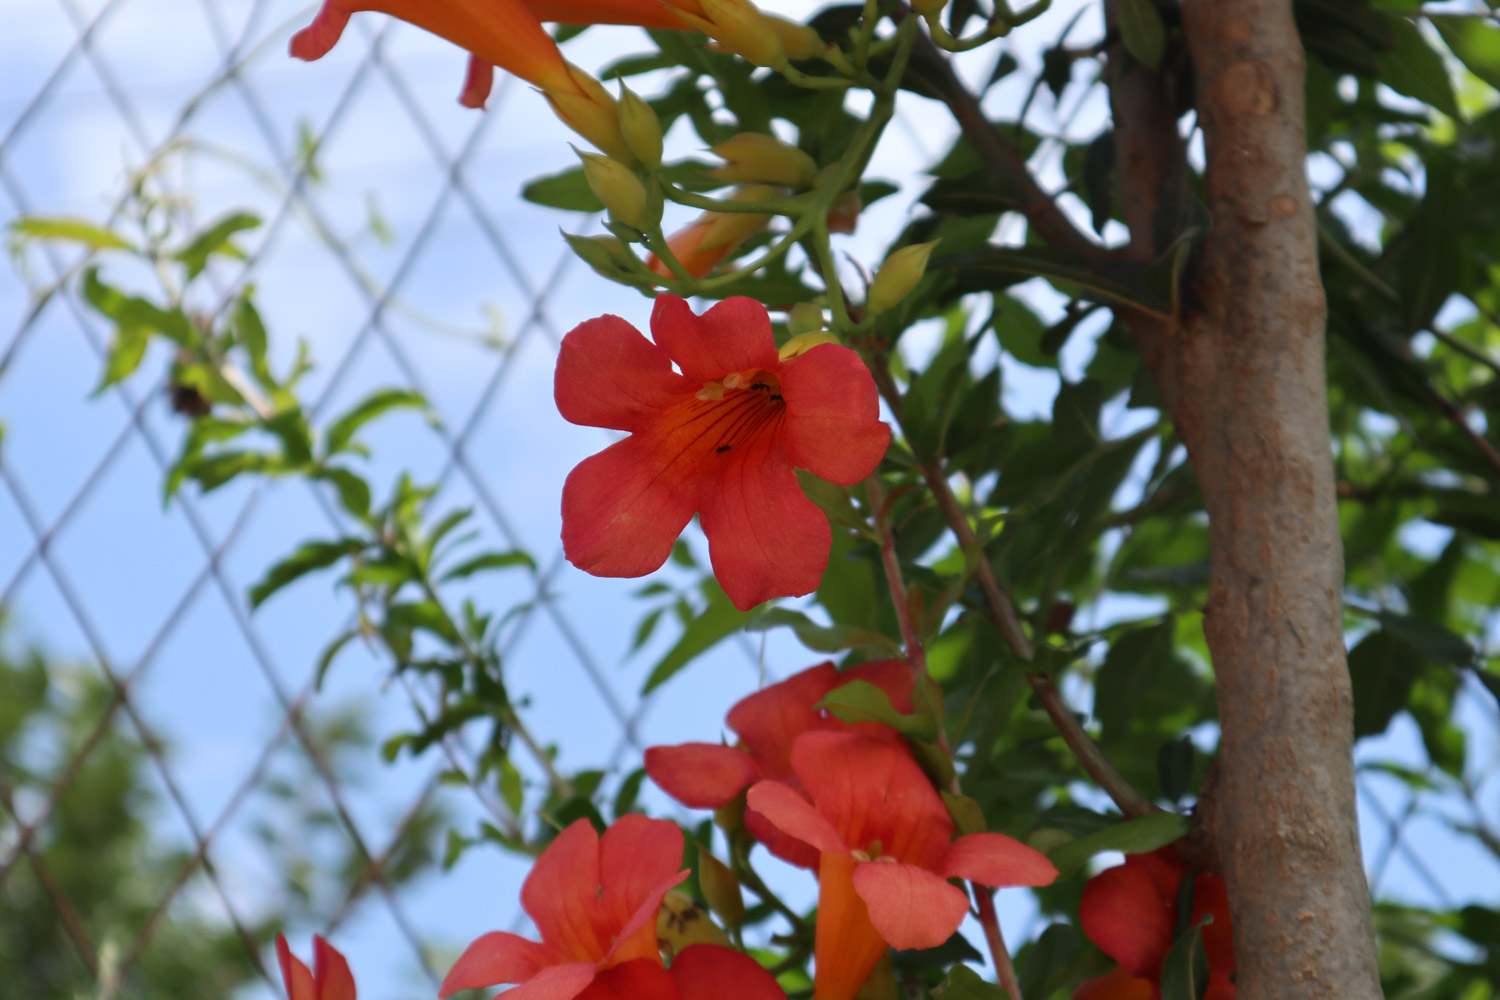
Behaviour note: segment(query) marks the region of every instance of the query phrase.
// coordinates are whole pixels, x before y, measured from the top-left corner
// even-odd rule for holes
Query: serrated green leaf
[[[35,239],[59,240],[81,243],[94,250],[107,249],[135,250],[134,245],[128,240],[112,230],[80,218],[60,216],[23,216],[10,224],[11,233]]]
[[[935,740],[938,729],[929,716],[913,714],[904,714],[897,711],[886,692],[868,681],[854,680],[832,690],[818,702],[817,707],[828,710],[833,716],[847,723],[877,722],[888,726],[905,736],[919,740]]]
[[[1178,840],[1189,832],[1189,820],[1174,813],[1162,812],[1118,823],[1107,828],[1072,839],[1050,851],[1048,856],[1058,870],[1060,879],[1066,879],[1081,870],[1090,858],[1100,853],[1114,851],[1130,854],[1150,852]]]
[[[426,399],[421,394],[409,389],[387,388],[373,392],[332,422],[325,432],[325,454],[332,455],[347,449],[356,433],[368,422],[392,410],[401,408],[426,409]]]
[[[433,600],[396,603],[386,609],[385,626],[407,632],[423,630],[431,633],[450,645],[458,646],[462,640],[451,619],[443,608]]]
[[[141,297],[129,295],[100,280],[97,268],[90,268],[84,273],[80,287],[84,299],[97,311],[122,327],[142,328],[165,335],[180,346],[193,347],[198,342],[198,334],[191,321],[181,309],[164,309]]]
[[[260,581],[249,590],[249,602],[252,609],[257,607],[277,591],[309,573],[331,566],[340,559],[363,550],[363,543],[357,539],[345,538],[332,541],[309,542],[300,547],[297,551],[274,565]]]

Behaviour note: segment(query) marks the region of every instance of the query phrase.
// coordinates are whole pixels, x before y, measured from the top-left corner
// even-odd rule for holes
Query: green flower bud
[[[614,221],[641,231],[649,230],[657,220],[648,209],[648,197],[644,185],[631,169],[618,161],[602,155],[578,152],[583,164],[586,180],[594,194],[605,206]]]
[[[650,169],[660,168],[663,152],[663,133],[658,117],[650,105],[622,84],[622,93],[619,103],[620,129],[627,144],[638,159]]]
[[[930,254],[937,241],[903,247],[890,255],[883,264],[872,282],[867,299],[867,309],[873,314],[883,313],[896,305],[912,291],[924,275]]]
[[[728,162],[710,172],[713,177],[733,183],[757,182],[800,188],[810,187],[818,176],[817,164],[808,154],[767,134],[759,133],[741,133],[713,147],[712,152]]]
[[[711,911],[732,931],[740,927],[743,922],[745,908],[738,880],[731,869],[700,845],[698,852],[697,874],[700,886]]]

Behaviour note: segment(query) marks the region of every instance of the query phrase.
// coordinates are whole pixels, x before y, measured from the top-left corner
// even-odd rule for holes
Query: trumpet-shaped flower
[[[726,715],[727,726],[740,737],[738,746],[703,743],[649,747],[645,753],[645,768],[655,783],[671,796],[691,808],[718,808],[732,801],[742,790],[759,780],[788,781],[797,786],[791,762],[792,744],[801,733],[821,729],[856,732],[893,741],[899,738],[895,731],[878,723],[844,723],[816,704],[836,687],[861,679],[885,691],[898,711],[910,712],[914,675],[911,667],[901,660],[886,660],[859,665],[841,672],[827,661],[765,688],[737,702]],[[802,842],[784,835],[753,812],[745,817],[750,832],[778,857],[804,867],[815,867],[819,852]]]
[[[664,969],[660,963],[644,959],[633,960],[604,971],[578,996],[578,1000],[786,1000],[785,994],[771,975],[752,958],[730,948],[707,943],[687,947],[675,957],[669,969]]]
[[[312,970],[292,954],[283,935],[278,934],[275,943],[277,956],[289,1000],[356,1000],[355,982],[345,957],[320,936],[314,935],[314,964]]]
[[[933,786],[903,745],[855,733],[813,731],[796,738],[790,761],[807,797],[778,781],[760,781],[749,789],[747,806],[781,831],[819,851],[819,904],[815,943],[815,999],[852,1000],[889,946],[900,949],[935,948],[957,930],[969,907],[966,893],[946,880],[957,877],[994,887],[1047,885],[1057,872],[1045,855],[1003,834],[985,832],[953,838],[955,825]]]
[[[696,512],[708,540],[715,576],[735,606],[743,610],[777,596],[799,596],[817,589],[827,563],[832,534],[825,516],[802,492],[794,471],[799,467],[834,483],[855,484],[873,471],[886,451],[890,431],[878,418],[878,397],[870,374],[853,350],[827,343],[783,362],[778,355],[765,306],[749,298],[729,298],[698,317],[681,297],[661,295],[650,320],[654,344],[619,317],[607,315],[581,324],[563,338],[555,378],[555,398],[562,416],[573,423],[622,430],[631,435],[579,464],[568,476],[562,494],[562,536],[566,557],[577,567],[598,576],[633,577],[651,573],[665,562],[678,535]]]
[[[470,944],[444,979],[439,996],[446,997],[455,991],[511,983],[520,984],[505,994],[511,1000],[570,1000],[588,990],[600,973],[636,959],[661,967],[656,935],[656,917],[665,893],[688,876],[680,868],[684,839],[676,824],[629,814],[620,818],[600,837],[585,818],[570,824],[540,856],[522,887],[521,902],[543,939],[538,943],[501,930],[487,933]]]
[[[1161,1000],[1161,970],[1179,926],[1178,897],[1182,881],[1191,871],[1170,847],[1150,853],[1127,855],[1123,864],[1101,872],[1086,883],[1080,905],[1080,922],[1085,934],[1120,966],[1111,974],[1084,982],[1074,994],[1073,1000]],[[1192,911],[1186,924],[1192,927],[1211,915],[1212,921],[1201,928],[1202,939],[1209,966],[1209,980],[1204,1000],[1233,1000],[1235,960],[1226,888],[1220,877],[1201,871],[1194,876]]]

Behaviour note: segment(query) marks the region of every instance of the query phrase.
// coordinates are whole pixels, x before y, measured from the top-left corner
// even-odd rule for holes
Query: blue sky
[[[305,388],[329,414],[377,387],[417,380],[433,402],[443,432],[413,415],[390,418],[368,437],[376,455],[367,470],[379,493],[405,468],[421,479],[444,477],[443,505],[476,505],[485,541],[504,548],[508,530],[546,566],[556,563],[560,482],[578,460],[609,442],[604,432],[563,423],[550,400],[555,340],[580,320],[611,310],[644,324],[646,300],[600,280],[570,258],[556,231],[597,232],[597,221],[527,205],[515,194],[527,179],[572,165],[567,134],[527,87],[503,85],[486,117],[457,106],[462,55],[423,33],[363,15],[332,54],[311,66],[283,57],[284,38],[309,15],[300,3],[7,0],[0,60],[0,223],[26,211],[106,218],[130,176],[163,146],[188,101],[219,77],[225,46],[244,36],[240,74],[208,90],[160,168],[159,188],[185,198],[199,221],[248,205],[272,222],[241,240],[281,365],[304,338],[317,365]],[[56,260],[32,253],[0,273],[0,470],[0,600],[10,601],[20,633],[61,656],[106,661],[121,675],[143,664],[133,694],[142,716],[172,746],[171,771],[199,828],[212,825],[281,718],[276,688],[293,697],[305,686],[322,645],[350,618],[351,602],[320,577],[296,585],[247,617],[243,594],[271,563],[304,539],[332,533],[325,510],[302,483],[233,487],[163,509],[159,455],[172,453],[182,429],[159,395],[166,356],[154,351],[122,392],[93,396],[102,326],[57,298],[21,334],[32,293],[76,262],[66,253]],[[540,740],[559,744],[564,767],[625,765],[614,705],[630,708],[669,631],[632,658],[625,654],[643,607],[631,582],[594,580],[561,563],[550,585],[563,621],[535,614],[508,647],[508,678]],[[776,634],[765,642],[729,642],[664,688],[639,727],[643,744],[714,737],[726,708],[765,675],[781,677],[818,659]],[[516,926],[523,863],[494,850],[472,850],[452,874],[428,876],[402,892],[402,907],[427,940],[457,947],[485,929]],[[431,995],[389,910],[368,897],[336,938],[355,964],[366,1000]],[[315,705],[359,704],[377,736],[411,724],[410,698],[371,655],[354,647],[338,663]],[[350,811],[370,841],[381,844],[438,762],[402,760],[390,768],[372,760],[346,792]],[[952,138],[946,120],[912,98],[880,149],[871,174],[911,182]],[[1457,898],[1479,898],[1500,888],[1494,861],[1469,853],[1432,818],[1416,817],[1406,834]],[[214,856],[233,906],[253,913],[265,875],[251,831],[257,816],[242,809],[215,838]],[[913,190],[873,207],[844,247],[869,269],[907,218]],[[1047,409],[1057,376],[1006,362],[1007,405],[1021,412]],[[594,68],[638,46],[634,31],[592,29],[569,46],[570,58]],[[303,126],[324,137],[317,159],[324,182],[291,199],[285,180]],[[1494,706],[1470,698],[1464,708],[1476,761],[1496,757]],[[1078,5],[1068,3],[1006,45],[1027,66]],[[500,609],[529,596],[519,575],[497,575],[473,585],[475,598]],[[1404,718],[1364,755],[1414,760],[1415,736]],[[1416,869],[1397,860],[1382,888],[1417,901],[1433,896]],[[1000,905],[1007,935],[1017,943],[1034,931],[1027,902],[1015,893]],[[220,914],[224,903],[198,879],[178,905]],[[465,830],[482,814],[470,795],[439,793]],[[55,532],[46,564],[35,562],[28,513]],[[1021,102],[1020,82],[1005,82],[989,96],[997,116]],[[213,273],[206,305],[245,279],[236,266]],[[1098,99],[1084,103],[1069,129],[1087,135],[1104,115]],[[159,816],[164,837],[189,840],[188,822],[171,807]],[[80,25],[99,18],[89,53],[67,57]],[[1379,818],[1365,805],[1367,857],[1379,857]],[[601,694],[563,628],[570,627],[608,692]],[[111,280],[150,288],[150,275],[111,267]],[[204,574],[205,554],[234,532],[214,574]],[[462,435],[464,466],[451,469],[448,442]],[[668,139],[682,153],[697,143],[679,128]],[[1372,787],[1394,809],[1402,801],[1376,777]],[[465,150],[455,189],[445,161]],[[810,902],[810,886],[786,877],[790,893]],[[963,65],[975,77],[989,68],[983,53]],[[1057,309],[1055,296],[1033,289],[1040,310]],[[370,306],[395,281],[374,325]],[[1117,407],[1114,428],[1123,431],[1133,417]],[[1050,106],[1038,101],[1037,122],[1051,121]],[[1086,17],[1079,37],[1098,32]]]

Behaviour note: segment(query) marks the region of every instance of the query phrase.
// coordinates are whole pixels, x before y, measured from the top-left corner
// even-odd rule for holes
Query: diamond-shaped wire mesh
[[[112,218],[134,173],[151,164],[159,189],[186,200],[200,219],[247,206],[267,221],[242,241],[247,260],[212,273],[217,308],[253,282],[283,366],[302,337],[317,363],[306,389],[323,417],[382,384],[413,387],[428,395],[440,420],[390,419],[373,436],[372,484],[383,489],[403,469],[443,485],[442,503],[474,507],[486,538],[535,553],[543,570],[534,579],[498,578],[473,592],[490,608],[529,603],[504,634],[508,681],[538,739],[559,746],[561,766],[630,771],[638,746],[702,737],[763,670],[774,677],[811,661],[806,652],[741,644],[647,699],[636,698],[650,656],[625,657],[639,611],[615,584],[575,573],[559,554],[557,498],[569,467],[608,438],[561,422],[551,402],[551,370],[560,331],[605,310],[638,315],[641,300],[586,273],[555,236],[560,217],[516,197],[525,180],[570,164],[566,133],[525,87],[501,85],[483,116],[454,104],[462,64],[452,47],[383,19],[359,19],[333,54],[310,66],[284,58],[285,38],[311,11],[280,0],[11,0],[0,45],[0,220],[34,212]],[[92,397],[108,332],[67,291],[80,262],[57,250],[26,258],[25,281],[0,276],[0,609],[13,609],[13,626],[102,682],[103,698],[58,757],[45,788],[20,789],[0,771],[0,895],[25,872],[66,933],[80,966],[104,980],[161,948],[173,919],[206,920],[233,933],[260,980],[253,996],[277,995],[277,975],[260,927],[277,858],[330,869],[305,885],[314,930],[337,932],[369,1000],[429,995],[455,949],[481,930],[521,925],[517,894],[526,864],[494,850],[468,852],[453,872],[391,878],[417,844],[433,841],[432,808],[455,830],[513,820],[490,792],[440,782],[443,771],[472,771],[473,753],[458,739],[416,761],[343,760],[323,732],[340,719],[379,738],[412,726],[431,703],[422,686],[405,680],[371,696],[387,665],[352,646],[314,699],[314,670],[323,644],[352,616],[352,601],[315,577],[249,614],[244,593],[277,557],[340,526],[327,496],[305,484],[233,485],[203,498],[186,491],[163,508],[160,487],[183,430],[164,401],[156,354],[120,387]],[[50,869],[40,848],[90,765],[123,732],[148,758],[152,835],[180,847],[122,939],[100,940],[100,921]],[[1430,861],[1422,843],[1449,842],[1429,805],[1375,774],[1361,784],[1366,853],[1378,890],[1439,905],[1474,897],[1458,866]],[[883,153],[887,172],[911,174],[942,145],[903,117],[900,140]],[[1463,706],[1478,760],[1496,750],[1493,704],[1472,696]],[[582,50],[604,62],[622,43],[615,34]],[[311,815],[306,844],[277,839]]]

